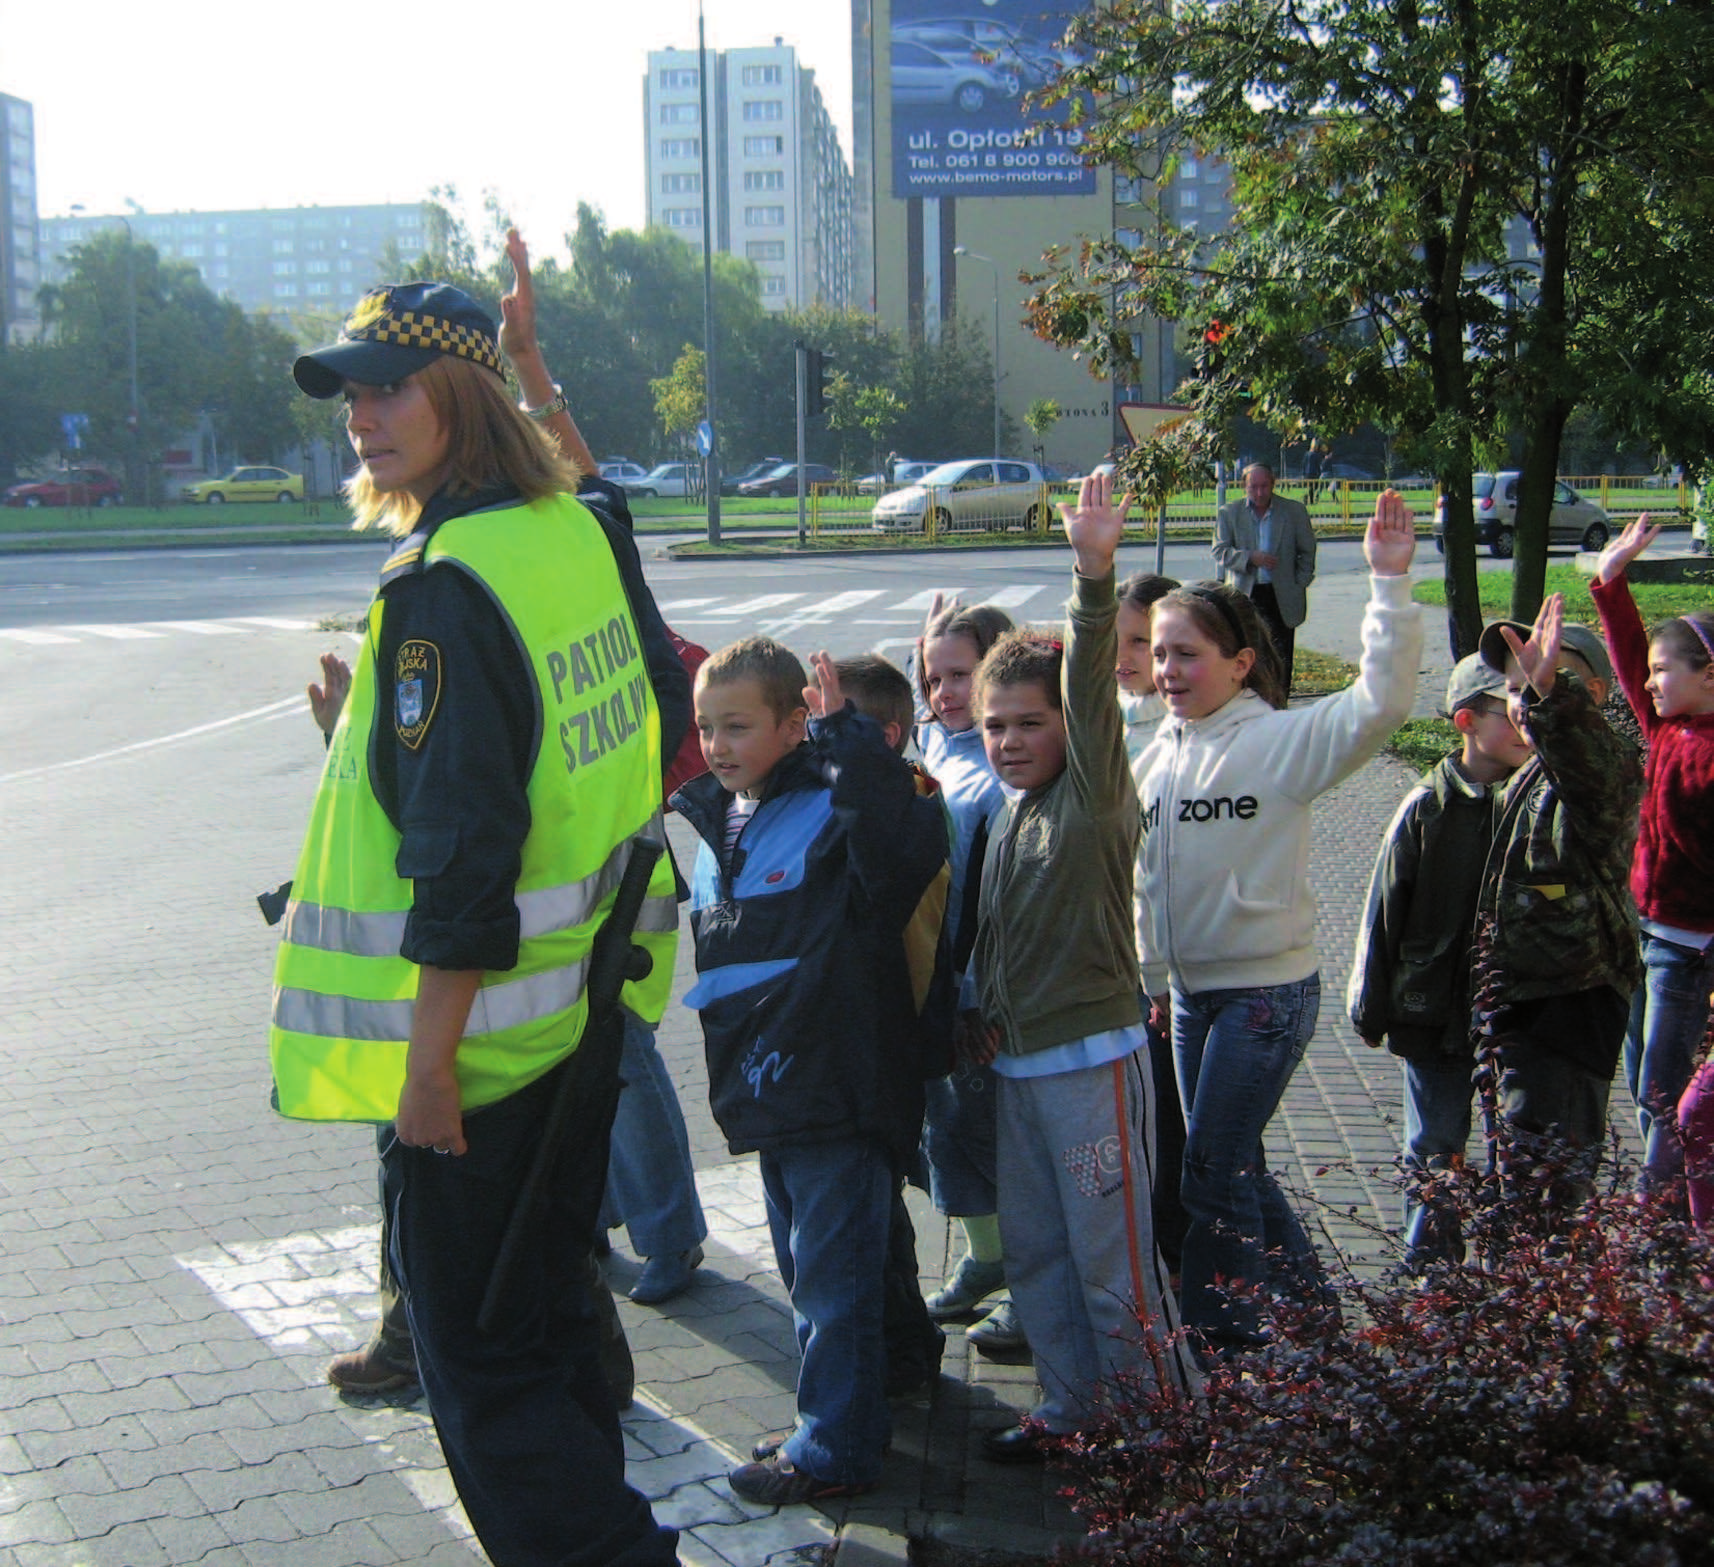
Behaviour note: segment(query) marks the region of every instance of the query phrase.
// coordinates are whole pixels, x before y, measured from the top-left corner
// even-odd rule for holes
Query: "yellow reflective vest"
[[[485,972],[455,1062],[465,1111],[505,1099],[573,1052],[587,1022],[584,988],[593,939],[613,902],[633,834],[660,821],[661,760],[658,716],[637,632],[611,551],[596,520],[570,496],[450,518],[422,542],[408,539],[386,570],[408,569],[420,549],[422,569],[464,569],[484,584],[530,665],[541,722],[526,786],[531,819],[515,893],[521,925],[519,963],[509,972]],[[414,884],[394,869],[401,839],[375,795],[368,767],[368,743],[377,703],[376,663],[386,602],[378,597],[369,612],[366,642],[326,759],[287,909],[276,967],[270,1045],[277,1109],[288,1118],[383,1122],[396,1115],[418,984],[419,968],[400,955]],[[663,1013],[672,978],[677,919],[672,866],[664,856],[655,869],[636,938],[655,958],[651,976],[625,985],[623,1004],[651,1023]]]

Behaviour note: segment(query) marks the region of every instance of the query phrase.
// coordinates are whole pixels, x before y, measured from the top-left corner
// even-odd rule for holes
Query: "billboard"
[[[1041,0],[892,0],[889,60],[895,198],[980,196],[1083,195],[1096,190],[1095,173],[1081,162],[1082,133],[1064,125],[1064,109],[1025,111],[1024,98],[1051,80],[1069,59],[1058,43],[1073,5],[1051,9]]]

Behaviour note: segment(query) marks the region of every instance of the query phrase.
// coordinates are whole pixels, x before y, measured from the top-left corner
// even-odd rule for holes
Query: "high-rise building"
[[[77,214],[41,222],[44,281],[55,282],[66,275],[70,250],[102,231],[125,223],[138,243],[151,245],[163,257],[193,264],[210,290],[234,301],[248,312],[321,313],[339,317],[366,288],[386,281],[390,253],[408,262],[424,253],[428,236],[425,206],[410,204],[128,214],[124,217]]]
[[[763,304],[771,309],[820,303],[838,307],[850,302],[852,185],[850,172],[812,70],[797,64],[796,50],[777,41],[772,46],[708,52],[709,176],[714,195],[711,216],[714,249],[752,261],[760,274]],[[704,217],[701,73],[698,51],[670,49],[650,52],[644,95],[648,224],[668,229],[701,251]]]
[[[41,284],[35,174],[35,148],[32,104],[0,93],[0,339],[18,341],[33,337],[40,327],[36,294]]]

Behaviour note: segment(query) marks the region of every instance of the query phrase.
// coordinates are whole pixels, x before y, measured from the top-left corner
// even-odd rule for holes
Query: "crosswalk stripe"
[[[241,624],[252,625],[269,629],[292,630],[316,630],[316,623],[310,620],[263,616],[255,617],[227,617]]]
[[[32,628],[0,628],[0,637],[32,645],[71,644],[78,639],[57,632]]]
[[[91,635],[116,640],[158,639],[163,633],[146,629],[140,626],[115,624],[109,625],[91,625],[72,625],[64,629],[78,634]]]
[[[734,619],[749,616],[758,616],[767,611],[785,606],[805,596],[800,592],[761,595],[726,607],[700,618],[711,619]]]
[[[150,627],[182,631],[193,634],[214,636],[225,635],[241,635],[239,628],[216,621],[158,621],[146,623]]]
[[[902,612],[914,611],[925,614],[932,606],[934,599],[938,594],[945,603],[960,595],[964,590],[960,587],[936,587],[923,590],[893,607]]]
[[[847,612],[882,596],[885,590],[854,590],[838,594],[813,607],[813,613],[819,616],[831,616]]]
[[[1011,609],[1020,607],[1043,591],[1047,585],[1041,584],[1023,584],[999,589],[985,596],[981,601],[1005,609]]]
[[[718,603],[718,599],[711,597],[695,597],[678,599],[664,602],[657,601],[657,606],[664,615],[671,613]]]

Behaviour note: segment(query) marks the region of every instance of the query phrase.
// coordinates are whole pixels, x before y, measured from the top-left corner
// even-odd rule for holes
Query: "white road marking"
[[[161,636],[160,632],[148,630],[138,625],[114,624],[81,624],[65,627],[69,632],[117,640],[154,639]]]
[[[262,616],[255,617],[228,617],[240,624],[257,626],[268,629],[293,630],[316,630],[316,622],[302,619]]]
[[[365,1341],[376,1316],[377,1225],[363,1224],[257,1242],[235,1242],[179,1256],[176,1260],[311,1385],[323,1381],[326,1357]],[[633,1409],[623,1416],[628,1480],[649,1498],[658,1520],[681,1531],[679,1558],[692,1567],[759,1567],[785,1552],[829,1545],[834,1534],[826,1519],[813,1509],[760,1510],[734,1499],[725,1483],[728,1470],[746,1459],[665,1402],[665,1388],[639,1388]],[[697,1181],[710,1226],[710,1255],[724,1252],[749,1265],[773,1263],[758,1165],[751,1159],[697,1171]],[[382,1405],[397,1433],[377,1446],[425,1510],[438,1516],[455,1538],[473,1539],[442,1462],[426,1413],[420,1406]],[[330,1407],[373,1428],[372,1412],[352,1410],[330,1394]]]
[[[964,590],[960,587],[938,587],[924,590],[894,606],[896,610],[903,612],[914,611],[924,614],[930,609],[937,594],[946,602],[960,595]]]
[[[171,734],[133,743],[89,756],[38,766],[0,775],[0,784],[78,768],[124,756],[148,751],[247,723],[267,721],[293,713],[309,710],[307,698],[300,695]]]
[[[243,634],[238,627],[217,621],[157,621],[146,623],[150,627],[182,631],[192,634],[214,636]]]
[[[71,644],[77,642],[76,638],[59,632],[32,628],[9,628],[0,630],[0,637],[32,645]]]
[[[1007,609],[1018,608],[1045,590],[1046,584],[1024,584],[1000,588],[979,601]]]
[[[761,595],[732,604],[724,608],[700,617],[704,619],[733,619],[747,617],[758,617],[769,610],[783,607],[805,596],[799,592]]]

